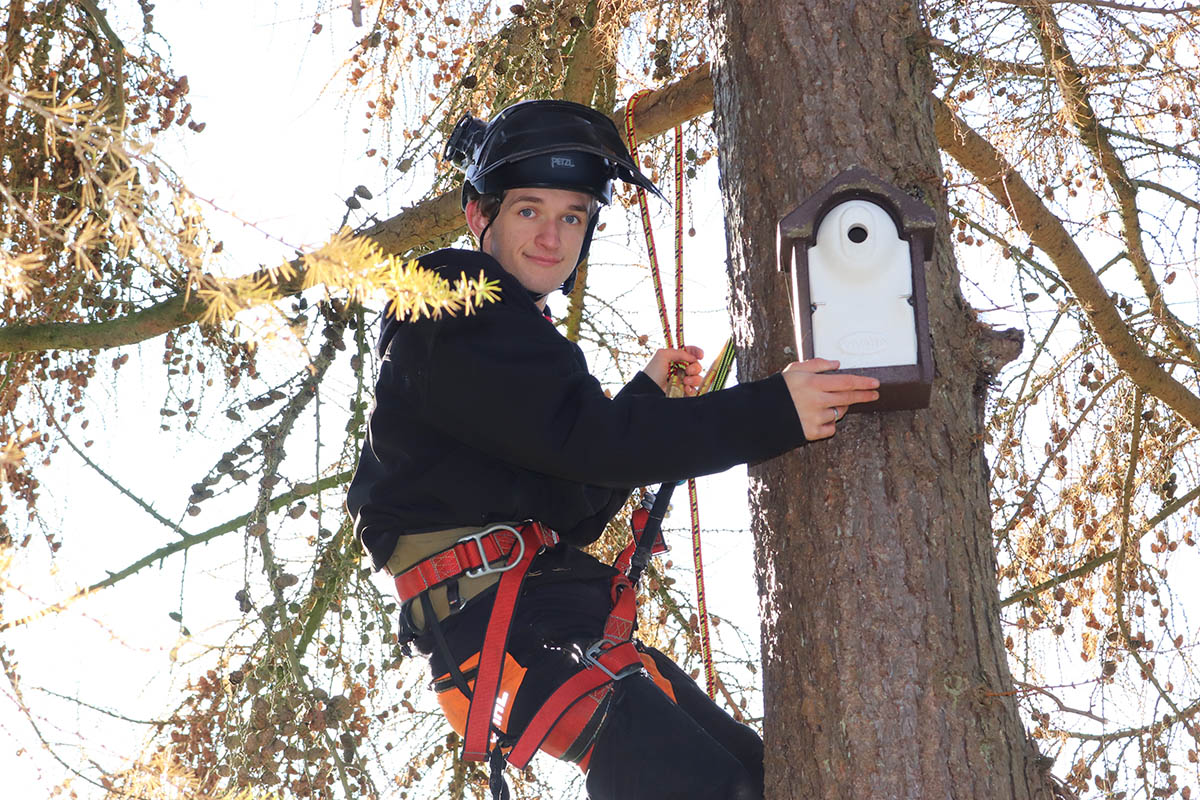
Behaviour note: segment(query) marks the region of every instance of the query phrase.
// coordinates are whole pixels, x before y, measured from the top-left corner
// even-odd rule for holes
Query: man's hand
[[[810,441],[831,437],[836,431],[836,422],[844,418],[850,404],[875,401],[878,397],[878,379],[849,374],[825,375],[820,373],[839,368],[839,362],[815,357],[807,361],[790,363],[782,372],[790,392],[806,438]]]
[[[696,394],[702,381],[700,360],[703,356],[703,350],[694,346],[686,346],[682,348],[662,348],[657,351],[643,370],[663,391],[669,393],[670,385],[673,371],[676,379],[684,394],[690,396]]]

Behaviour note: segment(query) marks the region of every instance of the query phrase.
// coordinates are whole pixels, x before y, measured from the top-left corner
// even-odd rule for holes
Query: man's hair
[[[500,209],[503,199],[503,193],[491,193],[483,195],[477,193],[475,198],[478,202],[478,207],[481,214],[489,220],[494,220]]]

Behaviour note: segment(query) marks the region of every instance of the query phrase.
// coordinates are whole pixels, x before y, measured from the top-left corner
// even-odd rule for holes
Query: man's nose
[[[539,246],[552,250],[558,247],[560,240],[557,221],[552,219],[544,219],[539,227],[536,237],[536,240]]]

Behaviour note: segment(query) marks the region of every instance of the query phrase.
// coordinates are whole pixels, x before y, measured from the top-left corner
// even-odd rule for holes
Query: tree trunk
[[[947,226],[941,226],[927,277],[936,374],[930,409],[849,416],[835,437],[752,469],[750,493],[762,618],[768,798],[1049,798],[1052,784],[1017,715],[1001,628],[982,436],[986,341],[962,297]],[[743,379],[765,376],[794,359],[795,342],[785,277],[776,270],[775,228],[777,221],[832,176],[856,163],[920,197],[948,219],[930,101],[932,74],[914,8],[886,0],[847,0],[818,4],[713,0],[720,52],[714,70],[716,120],[732,282],[731,310]]]

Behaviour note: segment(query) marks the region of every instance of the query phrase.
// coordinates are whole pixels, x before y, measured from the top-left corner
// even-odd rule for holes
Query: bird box
[[[872,403],[850,406],[851,412],[928,408],[933,370],[924,265],[932,256],[935,215],[928,206],[857,166],[838,175],[781,220],[778,227],[780,269],[791,274],[798,351],[804,359],[818,357],[840,361],[840,371],[875,377],[880,381],[880,399]]]

